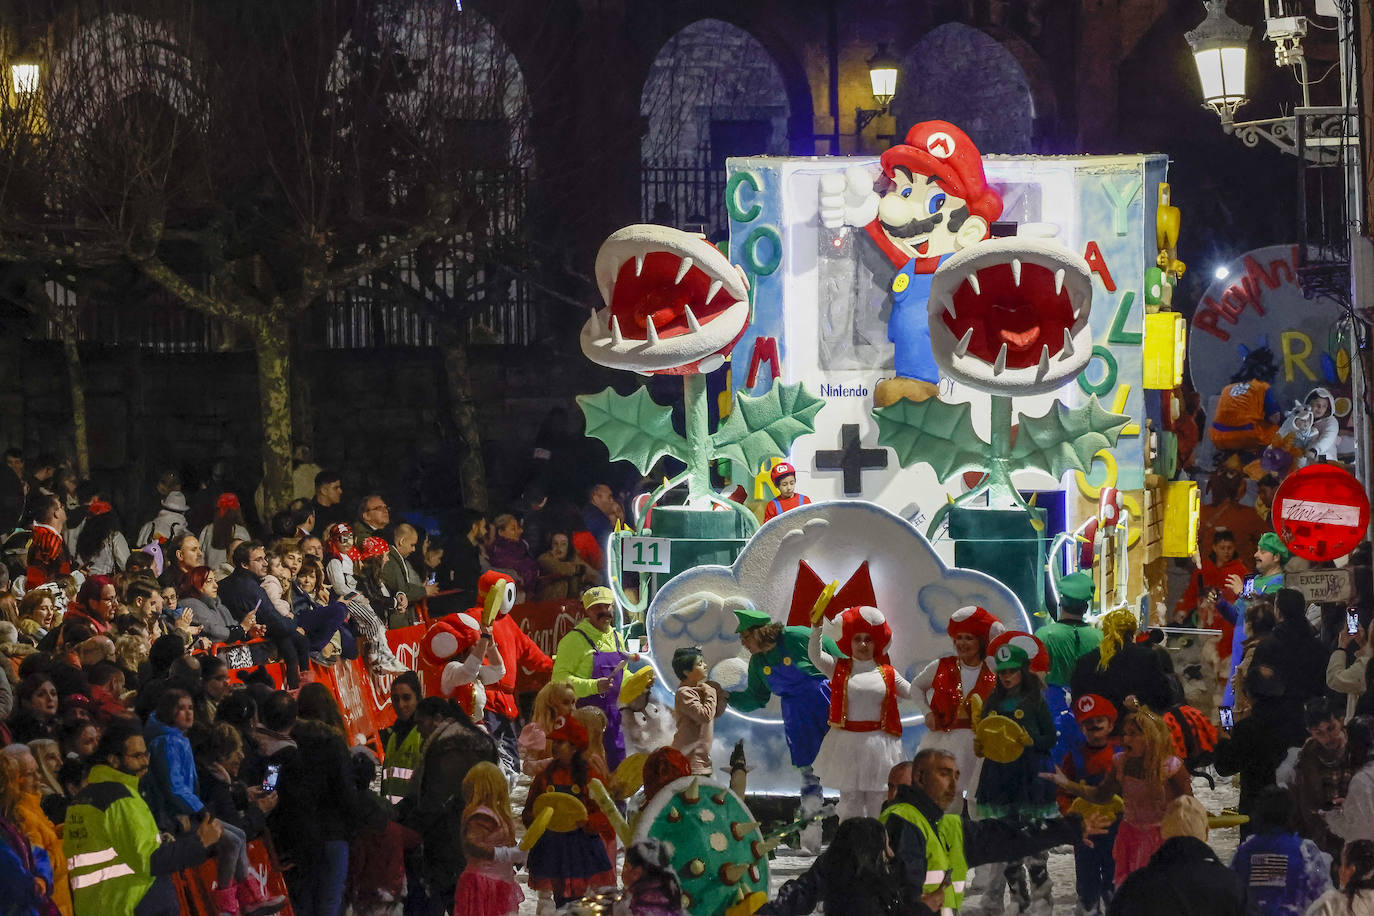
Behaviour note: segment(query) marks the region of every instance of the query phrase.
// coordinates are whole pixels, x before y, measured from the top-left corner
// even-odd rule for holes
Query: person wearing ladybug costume
[[[553,662],[509,614],[515,603],[516,588],[513,577],[490,569],[478,578],[478,605],[485,610],[489,605],[495,609],[496,617],[490,628],[505,671],[499,680],[486,684],[485,725],[497,744],[502,768],[513,781],[519,774],[518,736],[515,724],[520,712],[515,697],[517,675],[544,678],[552,671]],[[492,598],[493,589],[498,595]]]
[[[491,631],[479,624],[482,608],[474,608],[467,612],[448,615],[430,625],[420,644],[420,667],[424,677],[426,696],[441,696],[455,700],[476,724],[483,724],[486,702],[486,685],[500,680],[506,672],[499,651],[495,650]]]
[[[853,817],[878,817],[886,800],[887,777],[892,767],[904,759],[899,701],[911,697],[911,684],[892,666],[886,652],[892,638],[891,628],[882,612],[875,607],[861,606],[848,608],[840,614],[841,630],[838,646],[847,657],[835,657],[823,649],[820,621],[812,628],[807,652],[812,664],[830,679],[830,703],[829,728],[812,768],[823,786],[840,791],[837,813],[841,821]]]
[[[328,528],[326,546],[326,577],[335,599],[343,602],[349,608],[349,617],[355,629],[367,639],[367,662],[370,668],[388,674],[401,674],[409,669],[392,654],[386,636],[386,628],[367,599],[358,589],[357,572],[363,561],[363,553],[355,544],[352,530],[347,524],[339,523]]]
[[[913,125],[902,143],[893,146],[881,155],[882,173],[893,187],[881,197],[874,191],[872,175],[860,166],[847,170],[844,176],[824,176],[821,186],[821,217],[828,229],[847,225],[862,227],[898,271],[891,283],[892,305],[887,334],[893,345],[896,377],[879,382],[874,391],[875,406],[888,406],[903,398],[921,402],[938,394],[939,372],[931,351],[927,306],[933,273],[951,254],[987,239],[1004,206],[1000,195],[988,185],[980,152],[970,138],[958,127],[946,121],[932,120]]]
[[[772,468],[770,475],[773,484],[779,491],[778,497],[770,501],[765,508],[764,521],[768,521],[789,510],[810,504],[812,499],[796,492],[796,468],[787,462],[782,462]]]
[[[986,700],[996,685],[995,673],[985,657],[988,644],[1006,628],[998,619],[981,607],[967,606],[955,611],[947,626],[947,633],[953,642],[955,653],[930,662],[913,680],[913,696],[925,710],[926,733],[921,740],[919,750],[939,750],[953,754],[958,766],[961,783],[949,810],[956,815],[962,808],[965,793],[971,797],[975,794],[982,762],[974,753],[970,699],[975,696],[981,701]]]

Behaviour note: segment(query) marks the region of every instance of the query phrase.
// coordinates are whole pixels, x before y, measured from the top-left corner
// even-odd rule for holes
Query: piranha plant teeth
[[[693,264],[693,259],[690,257],[685,257],[681,260],[679,268],[674,281],[675,285],[680,284],[686,276]]]
[[[611,341],[613,345],[617,346],[623,343],[623,337],[617,317],[612,315],[610,321],[610,329]]]
[[[974,332],[974,328],[970,327],[965,332],[959,341],[954,351],[956,355],[961,358],[966,355]]]
[[[975,295],[981,295],[981,289],[976,272],[971,272],[966,278],[966,282],[969,286]]]
[[[1055,291],[1056,295],[1060,294],[1062,291],[1065,274],[1065,270],[1061,268],[1055,272]]]
[[[635,255],[635,276],[637,277],[641,276],[645,260],[645,252]]]
[[[701,326],[690,306],[684,306],[685,317],[688,324],[689,330],[693,333],[701,331]]]
[[[651,315],[647,317],[645,328],[647,343],[651,346],[659,344],[659,337],[655,323],[654,317]]]
[[[723,287],[723,282],[718,279],[712,282],[708,289],[706,300],[709,303]]]

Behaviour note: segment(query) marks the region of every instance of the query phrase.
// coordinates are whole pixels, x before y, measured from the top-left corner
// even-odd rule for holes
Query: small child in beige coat
[[[672,661],[673,671],[682,684],[675,693],[674,715],[676,730],[672,746],[686,756],[694,775],[712,775],[713,767],[710,754],[713,741],[714,720],[724,714],[726,707],[726,696],[720,685],[707,680],[708,671],[701,647],[692,646],[676,649]]]

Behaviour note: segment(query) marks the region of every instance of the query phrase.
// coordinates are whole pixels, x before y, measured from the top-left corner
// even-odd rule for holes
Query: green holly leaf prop
[[[873,414],[879,426],[879,444],[893,448],[900,466],[907,467],[923,462],[930,464],[939,479],[945,480],[965,470],[986,468],[989,458],[989,446],[974,431],[970,420],[971,410],[969,403],[949,404],[933,398],[919,403],[903,399],[887,407],[874,409]]]
[[[1021,417],[1017,434],[1011,452],[1013,469],[1040,469],[1057,478],[1071,470],[1087,472],[1098,450],[1114,446],[1122,430],[1130,421],[1129,417],[1112,413],[1101,406],[1096,396],[1091,396],[1087,404],[1072,409],[1057,400],[1043,417]]]
[[[806,391],[800,382],[792,386],[775,384],[763,395],[756,397],[741,394],[737,395],[734,409],[712,438],[713,457],[726,459],[748,468],[759,467],[761,462],[773,457],[786,457],[794,441],[804,433],[814,432],[816,415],[824,405],[824,401]]]
[[[672,427],[671,408],[657,404],[643,386],[627,397],[620,395],[609,387],[595,395],[579,395],[576,399],[585,416],[587,435],[600,439],[608,448],[611,460],[628,460],[642,473],[647,473],[660,456],[669,455],[684,461],[686,454],[686,442]]]

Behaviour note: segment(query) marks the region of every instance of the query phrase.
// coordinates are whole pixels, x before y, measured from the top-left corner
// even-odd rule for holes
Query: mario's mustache
[[[889,234],[898,238],[909,238],[929,233],[942,222],[944,217],[942,213],[937,213],[926,219],[914,219],[900,226],[895,226],[884,221],[881,223]]]

